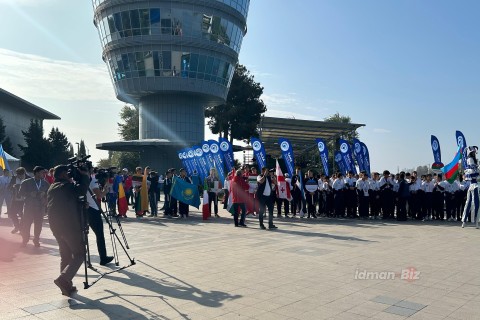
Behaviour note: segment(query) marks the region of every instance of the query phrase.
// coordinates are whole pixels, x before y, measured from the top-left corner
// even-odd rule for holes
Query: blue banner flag
[[[343,158],[341,153],[339,152],[341,151],[335,151],[334,156],[334,160],[338,167],[340,172],[343,174],[347,173],[346,172],[346,170]]]
[[[217,171],[219,179],[221,184],[223,184],[226,176],[225,173],[224,165],[224,161],[222,155],[220,151],[219,143],[217,141],[213,140],[209,140],[208,142],[210,146],[210,151],[213,158],[215,167]]]
[[[183,149],[178,152],[178,156],[182,163],[182,167],[185,168],[189,173],[189,168],[187,162],[186,153],[183,151],[186,149]]]
[[[441,160],[441,152],[440,145],[439,141],[436,136],[432,135],[431,136],[431,145],[434,158],[434,162],[432,165],[432,169],[435,171],[437,171],[441,169],[444,165]]]
[[[329,172],[328,163],[328,150],[327,145],[323,139],[317,138],[316,141],[317,146],[320,154],[320,158],[322,162],[324,170],[325,175],[330,176]]]
[[[210,145],[207,141],[203,141],[202,143],[202,147],[203,155],[206,160],[208,167],[208,171],[210,171],[210,169],[215,167],[214,163],[213,158],[210,152]]]
[[[467,147],[467,143],[465,137],[462,132],[458,131],[456,131],[456,135],[457,145],[458,146],[461,148],[462,156],[462,168],[464,168],[464,170],[467,166],[467,156],[465,153]]]
[[[194,149],[190,148],[186,148],[188,160],[192,169],[192,176],[196,174],[199,175],[200,173],[197,162],[195,158],[194,151]]]
[[[222,153],[227,169],[228,172],[231,172],[234,167],[234,159],[233,148],[229,141],[225,138],[219,138],[220,153],[221,152]]]
[[[359,143],[361,144],[363,156],[365,170],[367,173],[370,178],[371,176],[370,161],[369,152],[367,147],[363,142]]]
[[[170,194],[171,196],[181,202],[192,206],[198,209],[200,205],[200,200],[199,193],[197,185],[189,183],[178,177],[173,177],[173,179]]]
[[[283,159],[284,159],[287,170],[291,178],[293,176],[295,172],[294,167],[295,167],[294,162],[294,158],[293,149],[291,144],[288,139],[284,138],[279,138],[279,142],[282,154]]]
[[[367,171],[365,165],[364,155],[363,154],[361,142],[358,139],[354,138],[353,141],[353,154],[358,164],[360,172],[361,171]]]
[[[251,141],[254,156],[257,162],[257,164],[259,168],[259,172],[261,172],[261,168],[266,167],[266,153],[263,144],[260,139],[253,137],[252,136]]]
[[[351,149],[349,144],[346,140],[340,139],[340,150],[342,157],[344,161],[345,168],[347,172],[353,172],[353,174],[357,174],[357,172],[353,158],[351,153]]]
[[[199,146],[195,146],[193,147],[194,151],[194,155],[196,160],[198,164],[198,167],[200,171],[200,176],[202,177],[202,181],[209,175],[209,171],[207,161],[204,156],[202,148]]]
[[[193,167],[190,160],[188,156],[188,149],[183,149],[183,150],[182,156],[185,161],[186,167],[185,168],[189,177],[190,176],[193,174]]]

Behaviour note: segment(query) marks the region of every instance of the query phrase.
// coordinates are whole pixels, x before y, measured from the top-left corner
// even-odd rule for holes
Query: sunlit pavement
[[[271,319],[478,319],[480,312],[480,231],[470,226],[462,230],[458,222],[403,222],[375,220],[303,219],[275,219],[278,230],[260,230],[256,218],[247,218],[248,228],[235,228],[227,211],[220,211],[221,217],[202,221],[199,211],[194,211],[189,219],[144,218],[136,219],[130,211],[130,218],[121,221],[130,248],[128,252],[135,259],[136,265],[105,277],[87,290],[83,289],[84,273],[83,265],[74,281],[79,291],[69,299],[63,296],[53,282],[59,272],[58,248],[45,219],[40,248],[35,248],[31,241],[26,248],[20,248],[20,236],[10,234],[12,226],[4,213],[0,220],[0,319]],[[93,233],[89,233],[93,264],[105,272],[116,267],[100,267]],[[130,263],[119,245],[120,266]],[[89,271],[89,281],[95,281],[96,273]],[[107,250],[112,253],[111,243],[107,233]]]

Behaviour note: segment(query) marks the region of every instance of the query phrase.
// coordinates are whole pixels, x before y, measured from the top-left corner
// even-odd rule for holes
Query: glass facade
[[[146,9],[138,9],[114,13],[103,18],[98,24],[102,46],[104,46],[113,40],[135,36],[163,35],[167,36],[186,37],[212,41],[230,47],[238,53],[240,49],[243,38],[243,33],[241,28],[224,18],[219,17],[189,10],[179,9],[148,8]]]
[[[250,0],[215,0],[221,2],[237,10],[238,11],[246,18],[247,16],[249,5]],[[98,6],[102,3],[106,1],[107,0],[92,0],[92,2],[95,9]]]
[[[108,55],[108,62],[113,80],[116,82],[120,80],[128,78],[149,77],[177,77],[204,80],[217,83],[227,87],[233,75],[234,66],[227,62],[220,59],[209,56],[189,52],[171,51],[144,51],[119,54],[112,54]]]

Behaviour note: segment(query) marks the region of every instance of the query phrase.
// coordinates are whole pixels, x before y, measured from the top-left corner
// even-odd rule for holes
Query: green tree
[[[209,119],[208,124],[210,129],[213,133],[226,138],[233,142],[233,139],[242,140],[249,140],[251,136],[258,136],[258,126],[260,122],[262,114],[266,112],[267,108],[260,98],[263,93],[263,87],[257,82],[244,65],[237,64],[233,77],[227,99],[225,104],[215,106],[206,108],[205,115]]]
[[[43,136],[44,132],[42,122],[38,120],[31,120],[30,125],[26,132],[22,130],[26,146],[18,145],[23,154],[21,157],[21,161],[22,165],[29,171],[33,170],[34,166],[40,165],[46,168],[52,167],[53,165],[51,154],[51,146],[49,141]]]
[[[73,145],[70,143],[69,147],[69,151],[68,152],[69,158],[71,158],[75,156],[75,153]]]
[[[14,156],[13,151],[13,147],[9,137],[6,136],[6,127],[4,124],[3,118],[0,115],[0,143],[2,146],[3,150],[13,156]]]
[[[51,151],[50,155],[53,166],[61,164],[66,164],[68,159],[70,156],[70,149],[71,145],[68,140],[64,133],[60,132],[58,128],[52,128],[50,132],[48,137],[48,141],[50,144],[50,149]]]
[[[122,123],[118,123],[119,133],[120,137],[125,141],[134,140],[139,140],[139,114],[138,109],[132,106],[126,105],[121,109],[120,116]]]
[[[79,147],[79,155],[77,156],[83,156],[87,155],[86,148],[83,138],[80,142]]]

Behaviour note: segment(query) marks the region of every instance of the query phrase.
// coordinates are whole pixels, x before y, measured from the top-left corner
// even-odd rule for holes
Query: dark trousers
[[[176,215],[178,212],[177,205],[178,201],[174,197],[170,197],[170,207],[169,205],[171,212],[171,214]]]
[[[299,212],[301,208],[301,194],[295,194],[293,195],[292,206],[292,210],[291,210],[293,215],[295,216],[298,210],[298,212]]]
[[[371,216],[374,217],[379,216],[380,212],[380,196],[379,191],[375,190],[372,190],[369,197],[370,203]]]
[[[398,198],[397,207],[398,211],[397,212],[397,220],[400,221],[406,221],[407,219],[406,205],[407,201],[408,198],[404,197],[400,197]]]
[[[433,192],[433,208],[432,206],[433,213],[436,219],[442,219],[443,221],[444,215],[444,194],[441,192]]]
[[[214,214],[217,215],[218,213],[218,203],[217,194],[214,192],[208,192],[209,202],[209,211],[211,215],[212,203],[214,204]]]
[[[445,193],[445,197],[446,213],[446,217],[447,219],[455,217],[455,194],[453,193]]]
[[[261,195],[259,201],[259,223],[261,227],[263,224],[265,209],[268,209],[268,216],[269,226],[273,226],[273,208],[274,206],[272,197],[268,196]]]
[[[357,203],[357,197],[356,190],[351,190],[349,189],[345,191],[345,200],[347,208],[347,215],[351,217],[353,217],[357,215],[356,209]]]
[[[335,214],[336,216],[340,217],[344,217],[345,212],[344,195],[343,191],[339,190],[341,191],[334,191],[334,202],[335,210],[334,208]]]
[[[39,241],[39,238],[42,230],[43,220],[43,211],[37,212],[31,212],[25,211],[22,219],[20,228],[22,237],[23,239],[23,243],[28,243],[30,236],[31,226],[33,222],[34,226],[34,236],[33,241],[35,242]]]
[[[224,195],[225,193],[223,203],[223,209],[227,209],[228,205],[229,191],[226,189],[224,189]]]
[[[241,209],[241,214],[240,225],[244,225],[245,224],[246,208],[245,203],[233,203],[232,205],[234,212],[234,220],[235,226],[238,226],[239,224],[238,218],[239,214],[239,209]]]
[[[105,240],[104,234],[104,230],[102,218],[100,211],[90,207],[88,209],[88,222],[90,227],[96,236],[97,247],[100,260],[104,260],[107,256]]]
[[[307,209],[308,217],[312,216],[316,216],[315,213],[316,209],[315,211],[316,193],[312,194],[308,192],[306,192],[306,197]]]
[[[82,238],[82,234],[80,230],[76,233],[52,232],[57,241],[59,247],[60,259],[61,257],[60,265],[60,269],[61,273],[60,277],[67,282],[71,282],[80,267],[84,261],[85,255],[85,247]]]
[[[383,219],[387,219],[393,217],[394,211],[394,200],[393,191],[391,190],[383,190],[381,194],[382,209],[383,215]]]
[[[189,215],[189,205],[181,202],[178,202],[178,209],[179,213],[183,218],[183,216],[188,217]]]
[[[284,206],[285,214],[285,216],[288,216],[289,212],[289,206],[290,202],[286,199],[281,199],[277,198],[276,200],[277,210],[277,215],[280,216],[282,215],[282,205]]]
[[[158,212],[157,196],[156,192],[150,192],[148,195],[149,203],[151,212],[150,210],[150,212],[152,215],[157,216]]]
[[[367,218],[369,215],[369,196],[366,196],[362,194],[358,196],[359,204],[359,211],[360,217],[365,218]]]
[[[172,211],[170,207],[171,196],[168,194],[164,194],[164,211],[166,215],[171,215],[172,213]]]
[[[23,202],[19,202],[13,200],[8,211],[8,216],[12,221],[13,224],[15,228],[20,230],[20,219],[22,219],[23,215]]]

